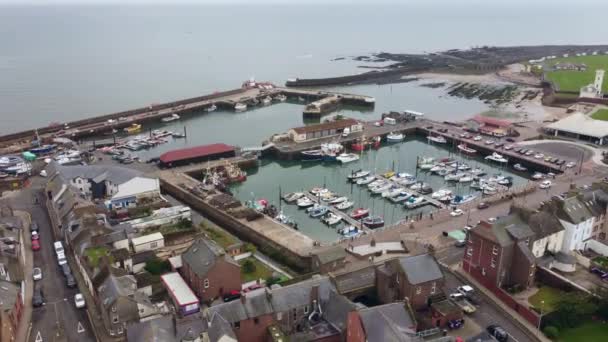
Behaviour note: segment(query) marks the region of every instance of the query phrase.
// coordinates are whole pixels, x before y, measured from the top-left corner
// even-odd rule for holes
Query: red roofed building
[[[186,165],[193,163],[202,162],[224,158],[234,157],[236,155],[235,148],[232,146],[220,143],[217,144],[205,145],[169,151],[161,155],[159,159],[161,167],[170,167]]]
[[[506,120],[502,120],[490,117],[480,115],[476,115],[476,116],[468,121],[467,126],[472,129],[479,132],[492,135],[499,136],[511,135],[513,131],[512,122]]]

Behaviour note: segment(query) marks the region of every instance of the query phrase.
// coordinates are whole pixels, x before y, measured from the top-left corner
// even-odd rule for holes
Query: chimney
[[[319,286],[320,285],[316,284],[312,286],[310,294],[310,302],[317,301],[318,303],[319,299]]]

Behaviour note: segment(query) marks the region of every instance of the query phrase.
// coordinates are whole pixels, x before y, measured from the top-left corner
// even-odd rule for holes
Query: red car
[[[227,295],[226,293],[223,297],[224,302],[228,302],[239,298],[241,297],[241,295],[240,291],[236,290],[231,290]]]
[[[32,249],[33,251],[37,251],[41,249],[39,240],[32,240]]]
[[[248,287],[243,290],[243,293],[247,293],[255,290],[263,288],[263,286],[259,284],[255,284]]]

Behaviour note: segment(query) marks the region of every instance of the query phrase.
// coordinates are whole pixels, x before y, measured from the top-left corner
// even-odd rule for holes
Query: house
[[[13,341],[16,339],[17,329],[22,318],[23,304],[22,292],[20,286],[12,282],[1,280],[0,283],[0,341]]]
[[[118,185],[118,191],[110,198],[108,207],[111,209],[116,209],[131,208],[135,207],[139,204],[148,204],[160,201],[164,201],[160,193],[159,179],[155,178],[139,177],[134,177],[126,182]]]
[[[198,297],[204,302],[209,302],[226,294],[233,290],[241,290],[241,276],[240,265],[220,247],[213,242],[205,239],[198,239],[182,255],[182,265],[180,272],[183,277]]]
[[[356,309],[356,305],[344,297],[336,293],[331,283],[327,277],[316,276],[311,279],[291,285],[247,293],[237,300],[209,307],[210,314],[218,314],[230,323],[239,341],[261,342],[270,341],[269,330],[278,330],[294,341],[342,341],[346,331],[348,314]]]
[[[523,222],[528,224],[529,228],[533,231],[534,235],[532,239],[532,253],[537,259],[549,254],[556,254],[561,251],[564,234],[564,228],[556,217],[551,212],[544,210],[539,210],[533,211],[527,208],[513,207],[510,214],[518,215]]]
[[[482,133],[502,137],[500,136],[512,135],[514,132],[513,124],[510,121],[502,120],[490,117],[480,115],[476,115],[476,116],[469,120],[468,120],[466,124],[467,128],[473,131]]]
[[[463,259],[463,269],[487,288],[503,288],[517,286],[525,289],[533,284],[536,267],[536,260],[532,252],[532,244],[535,234],[525,222],[516,213],[500,218],[495,223],[481,222],[467,233],[466,249]]]
[[[421,254],[419,255],[402,257],[389,260],[377,268],[376,277],[378,296],[381,302],[388,303],[406,299],[414,310],[425,309],[428,305],[428,299],[435,294],[440,293],[444,283],[443,275],[434,257],[429,254]]]
[[[591,237],[597,240],[604,240],[607,238],[608,228],[608,187],[604,184],[593,184],[591,188],[581,191],[580,198],[587,206],[595,218],[592,230]]]
[[[131,239],[131,244],[134,252],[138,253],[143,251],[154,250],[164,247],[164,238],[161,232],[156,232],[154,233],[137,237]]]
[[[347,128],[351,133],[355,132],[359,132],[363,130],[363,126],[359,121],[352,119],[345,119],[341,120],[338,120],[312,125],[293,128],[288,130],[287,134],[291,140],[297,143],[320,138],[342,134]]]
[[[592,237],[595,223],[595,217],[590,209],[584,201],[574,194],[570,194],[564,199],[559,198],[553,199],[550,204],[551,208],[547,208],[544,210],[553,210],[556,217],[564,228],[564,237],[562,247],[562,252],[568,254],[574,250],[585,250],[585,242]]]
[[[218,315],[213,315],[209,318],[204,314],[200,313],[185,317],[164,316],[154,319],[129,325],[127,328],[127,342],[237,342],[236,337],[229,323],[222,317]]]
[[[411,315],[404,302],[396,302],[368,308],[363,308],[357,311],[351,312],[348,317],[348,329],[346,341],[351,342],[381,341],[386,342],[423,342],[422,338],[416,336],[416,319]]]
[[[312,261],[313,269],[321,274],[325,274],[339,269],[344,267],[346,256],[347,254],[344,248],[340,246],[332,246],[325,249],[314,253],[312,257]]]
[[[146,265],[146,261],[153,259],[156,255],[154,251],[150,250],[146,250],[135,254],[131,254],[129,250],[123,248],[121,249],[116,249],[110,251],[111,260],[113,261],[113,266],[117,268],[121,268],[127,271],[127,272],[136,274],[142,272]]]

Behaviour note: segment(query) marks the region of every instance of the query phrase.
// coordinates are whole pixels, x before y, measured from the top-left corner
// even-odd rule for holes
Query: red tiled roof
[[[499,127],[508,127],[512,125],[511,121],[502,120],[484,116],[478,115],[471,120],[481,123]]]
[[[187,159],[204,157],[222,153],[234,151],[234,147],[221,143],[205,145],[182,149],[174,150],[164,153],[160,157],[160,161],[163,163],[169,163],[173,162]]]
[[[338,120],[325,123],[318,124],[299,127],[293,129],[296,133],[301,134],[320,131],[335,129],[341,129],[355,125],[359,122],[353,119],[344,119],[342,120]]]

